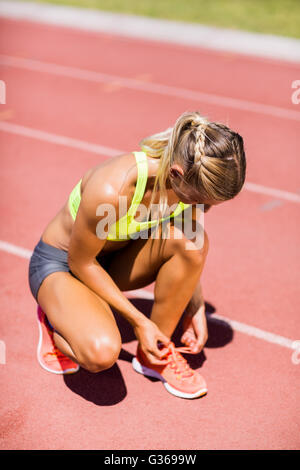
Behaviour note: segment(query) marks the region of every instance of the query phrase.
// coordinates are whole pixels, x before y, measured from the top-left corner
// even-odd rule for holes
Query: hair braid
[[[142,149],[151,157],[161,159],[156,176],[149,208],[154,200],[154,194],[156,190],[160,191],[160,199],[159,203],[163,209],[167,199],[166,183],[169,176],[170,168],[173,163],[181,165],[184,171],[184,189],[187,196],[193,200],[200,200],[207,199],[221,201],[232,199],[239,193],[243,186],[246,174],[246,161],[243,140],[241,136],[223,124],[209,121],[197,111],[187,111],[178,118],[172,128],[144,139],[141,142]]]
[[[194,155],[194,163],[199,163],[201,164],[202,157],[206,156],[205,155],[205,140],[206,136],[205,131],[208,124],[208,121],[204,118],[200,116],[199,115],[198,119],[194,119],[191,124],[195,128],[195,132],[194,134],[195,138]]]

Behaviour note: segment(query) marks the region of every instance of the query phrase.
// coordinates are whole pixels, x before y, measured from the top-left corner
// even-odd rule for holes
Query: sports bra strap
[[[137,181],[134,195],[132,199],[131,205],[126,215],[133,217],[135,214],[138,207],[140,203],[143,198],[146,185],[148,177],[148,166],[147,157],[144,152],[133,152],[135,156],[137,164],[138,172]]]

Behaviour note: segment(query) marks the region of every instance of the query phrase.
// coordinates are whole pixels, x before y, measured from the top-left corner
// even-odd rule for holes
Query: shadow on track
[[[66,384],[73,392],[77,394],[99,406],[111,406],[116,404],[123,400],[127,394],[126,386],[123,378],[117,363],[113,367],[109,369],[96,374],[91,373],[83,369],[73,375],[64,375],[63,377]],[[216,348],[223,347],[233,340],[233,331],[230,325],[225,321],[218,319],[214,319],[213,315],[215,308],[210,304],[206,302],[206,313],[208,325],[208,340],[204,348]],[[118,327],[120,331],[123,345],[136,340],[132,327],[121,315],[114,313]],[[149,318],[153,304],[153,300],[138,298],[129,298],[135,307],[142,312]],[[192,368],[197,369],[201,367],[206,360],[205,349],[199,355],[186,355],[185,357]],[[176,346],[182,345],[180,339],[183,332],[182,325],[182,317],[173,335],[172,340]],[[122,349],[119,356],[119,360],[124,360],[130,363],[134,356],[123,348]],[[157,379],[147,377],[148,380],[157,381]]]

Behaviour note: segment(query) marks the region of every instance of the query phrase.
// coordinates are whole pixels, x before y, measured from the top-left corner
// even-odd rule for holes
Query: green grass
[[[132,14],[158,18],[182,21],[235,29],[300,38],[300,0],[47,0],[36,0],[36,2],[52,3],[77,6],[115,12]]]

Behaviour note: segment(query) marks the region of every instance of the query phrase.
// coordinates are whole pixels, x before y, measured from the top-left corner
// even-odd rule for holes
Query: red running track
[[[213,120],[226,122],[241,133],[245,140],[248,163],[247,181],[299,195],[299,141],[300,119],[295,119],[296,106],[291,103],[291,82],[299,77],[299,65],[203,50],[199,48],[164,44],[2,19],[0,32],[1,76],[7,87],[7,104],[0,107],[1,171],[0,240],[32,251],[45,225],[61,206],[84,171],[110,155],[102,155],[83,149],[51,142],[28,132],[36,130],[122,151],[136,150],[141,138],[171,125],[179,114],[188,109],[199,109]],[[29,291],[27,279],[28,260],[1,250],[1,339],[6,344],[6,364],[0,364],[1,396],[0,449],[298,449],[300,432],[299,407],[300,365],[292,362],[292,349],[232,329],[226,322],[209,321],[209,339],[203,353],[189,359],[193,367],[200,368],[208,383],[209,394],[200,400],[188,401],[170,396],[160,383],[151,381],[135,373],[130,366],[137,342],[127,323],[119,319],[124,349],[113,369],[95,375],[82,370],[76,375],[63,378],[45,372],[36,362],[37,328],[34,301]],[[209,319],[215,314],[294,340],[299,339],[299,203],[244,189],[236,199],[214,208],[206,215],[205,226],[210,238],[210,250],[203,276],[203,285]],[[213,103],[183,95],[171,96],[173,88],[220,97]],[[112,79],[88,78],[78,78],[79,70],[109,75]],[[132,300],[146,313],[150,311],[151,300]],[[124,84],[124,78],[148,84],[148,90]],[[5,129],[3,124],[14,124],[26,129],[27,135],[20,135],[20,127]],[[242,105],[246,102],[259,104],[257,113]],[[274,108],[288,111],[284,117],[275,116]],[[26,59],[22,66],[17,65],[17,58]]]

